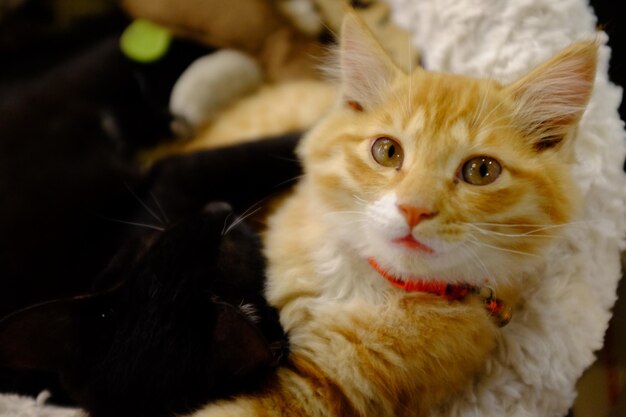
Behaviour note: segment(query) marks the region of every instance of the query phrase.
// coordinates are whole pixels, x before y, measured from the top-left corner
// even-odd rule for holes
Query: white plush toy
[[[198,58],[183,72],[175,84],[171,94],[169,108],[176,121],[172,128],[180,137],[191,136],[196,129],[213,120],[219,112],[238,99],[250,93],[260,86],[263,80],[262,70],[256,60],[240,51],[228,49],[223,49],[211,54]]]

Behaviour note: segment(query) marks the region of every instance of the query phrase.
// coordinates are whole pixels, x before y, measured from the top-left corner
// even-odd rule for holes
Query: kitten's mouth
[[[433,254],[434,250],[428,246],[418,241],[410,234],[409,234],[401,238],[394,239],[393,242],[394,243],[402,245],[410,249],[414,249],[428,254]]]

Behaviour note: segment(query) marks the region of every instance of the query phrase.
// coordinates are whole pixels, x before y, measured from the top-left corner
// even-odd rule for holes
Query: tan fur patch
[[[359,416],[343,389],[322,372],[317,365],[303,358],[295,356],[291,360],[288,368],[293,370],[296,374],[307,381],[311,385],[311,389],[328,403],[331,412],[331,416],[342,417]]]

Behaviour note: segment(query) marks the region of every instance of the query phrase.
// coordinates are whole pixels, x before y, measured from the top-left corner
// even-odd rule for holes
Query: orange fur
[[[508,302],[514,305],[516,288],[532,284],[533,269],[543,262],[539,254],[565,224],[572,219],[577,203],[576,187],[569,174],[569,141],[591,92],[596,46],[592,41],[572,46],[515,84],[502,85],[494,81],[417,70],[408,76],[394,66],[359,22],[349,14],[343,28],[350,41],[341,45],[343,83],[340,104],[309,132],[298,150],[306,173],[294,192],[270,219],[265,239],[269,267],[266,297],[279,310],[282,323],[292,342],[289,363],[278,370],[275,380],[261,393],[211,405],[194,415],[198,417],[248,416],[424,416],[463,389],[481,370],[497,339],[497,329],[478,299],[449,302],[431,295],[406,293],[390,285],[367,264],[369,256],[401,278],[419,277],[490,285]],[[472,185],[461,174],[465,162],[477,156],[490,156],[502,166],[500,177],[484,185]],[[403,150],[404,159],[399,167],[382,166],[371,154],[372,142],[379,137],[392,138]],[[433,247],[432,255],[409,249],[392,242],[406,234]],[[408,227],[399,205],[418,207],[430,215]],[[567,90],[558,78],[567,73],[575,88]]]

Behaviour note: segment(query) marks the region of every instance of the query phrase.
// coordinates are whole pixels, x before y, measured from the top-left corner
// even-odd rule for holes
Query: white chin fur
[[[416,249],[411,249],[392,241],[408,234],[409,228],[396,206],[396,198],[394,194],[390,194],[362,208],[363,221],[348,220],[343,215],[337,216],[329,215],[327,219],[331,224],[330,228],[340,240],[351,247],[351,251],[364,260],[371,257],[385,269],[397,277],[407,281],[415,278],[444,280],[450,282],[466,282],[474,284],[504,284],[510,280],[509,274],[512,269],[520,271],[525,261],[509,254],[474,245],[467,241],[448,242],[444,238],[420,237],[419,232],[413,236],[418,240],[433,249],[433,253],[426,253]]]
[[[408,281],[417,277],[421,279],[434,279],[455,282],[461,281],[475,283],[483,282],[486,277],[482,267],[474,262],[470,253],[463,250],[457,244],[447,250],[436,250],[431,254],[414,249],[409,249],[385,239],[375,236],[375,232],[371,232],[370,237],[366,240],[368,245],[363,245],[361,252],[364,257],[372,257],[384,268],[403,280]]]
[[[463,282],[479,285],[500,285],[509,284],[513,280],[536,267],[534,260],[523,260],[517,257],[487,249],[465,244],[451,244],[444,250],[437,250],[432,254],[423,253],[414,249],[409,249],[382,239],[374,232],[370,232],[370,236],[361,240],[358,251],[364,259],[371,257],[375,259],[383,268],[402,280],[407,281],[418,279],[432,279],[454,283]],[[511,276],[511,270],[516,271],[516,276]]]

